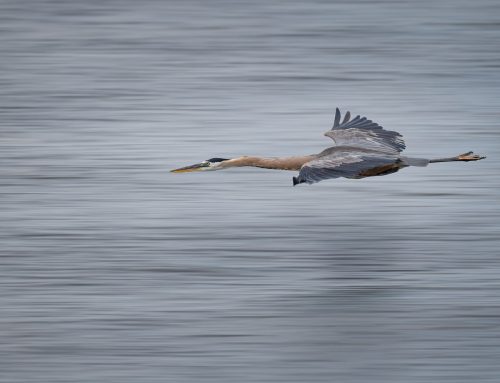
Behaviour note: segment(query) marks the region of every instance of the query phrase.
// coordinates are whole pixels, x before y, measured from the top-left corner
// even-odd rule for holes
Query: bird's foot
[[[475,154],[471,151],[466,153],[461,154],[456,157],[458,161],[475,161],[480,160],[486,158],[485,156],[482,156]]]

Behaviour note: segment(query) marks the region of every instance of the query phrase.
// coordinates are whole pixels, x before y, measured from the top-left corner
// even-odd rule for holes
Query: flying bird
[[[402,137],[398,132],[386,130],[381,126],[365,117],[356,116],[352,120],[350,112],[345,113],[342,123],[340,111],[337,107],[332,129],[323,134],[335,141],[335,145],[324,150],[318,154],[288,157],[266,157],[244,156],[230,159],[222,158],[214,158],[192,165],[172,170],[173,173],[219,170],[235,167],[249,166],[262,168],[299,171],[298,176],[292,178],[294,186],[303,183],[312,184],[327,179],[343,177],[354,179],[391,174],[409,166],[416,166],[425,167],[430,163],[460,161],[475,161],[485,158],[472,152],[464,153],[454,157],[430,159],[406,157],[400,154],[406,147]]]

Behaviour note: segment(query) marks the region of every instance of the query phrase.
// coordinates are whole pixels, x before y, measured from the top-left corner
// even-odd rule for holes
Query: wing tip
[[[350,119],[351,113],[350,115],[350,111],[347,111],[342,122],[342,124],[343,124],[347,123]]]
[[[339,128],[343,125],[349,122],[351,115],[350,111],[348,111],[346,112],[342,121],[341,123],[341,117],[342,115],[340,110],[337,106],[335,112],[334,122],[333,126],[331,130],[333,130]]]
[[[305,183],[306,181],[301,179],[299,174],[299,176],[297,177],[292,177],[293,185],[294,186],[299,185],[297,184]]]
[[[340,124],[341,113],[338,107],[337,107],[335,112],[334,123],[332,129],[337,128]]]

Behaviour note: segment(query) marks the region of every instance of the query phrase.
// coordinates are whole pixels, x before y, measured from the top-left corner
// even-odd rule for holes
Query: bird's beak
[[[197,164],[196,164],[180,168],[172,170],[170,171],[174,173],[193,172],[202,170],[207,166],[203,163],[199,163]]]

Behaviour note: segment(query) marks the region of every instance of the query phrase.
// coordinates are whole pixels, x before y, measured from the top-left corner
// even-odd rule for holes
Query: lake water
[[[0,1],[0,382],[36,382],[384,382],[499,382],[500,373],[500,4],[497,0],[417,1],[107,1]],[[218,172],[171,174],[168,170],[210,158],[249,155],[279,156],[317,153],[332,143],[321,134],[330,128],[336,106],[367,117],[405,135],[408,156],[449,157],[470,150],[489,156],[481,162],[435,164],[426,168],[409,168],[393,175],[360,180],[339,179],[292,187],[292,172],[244,168]]]

